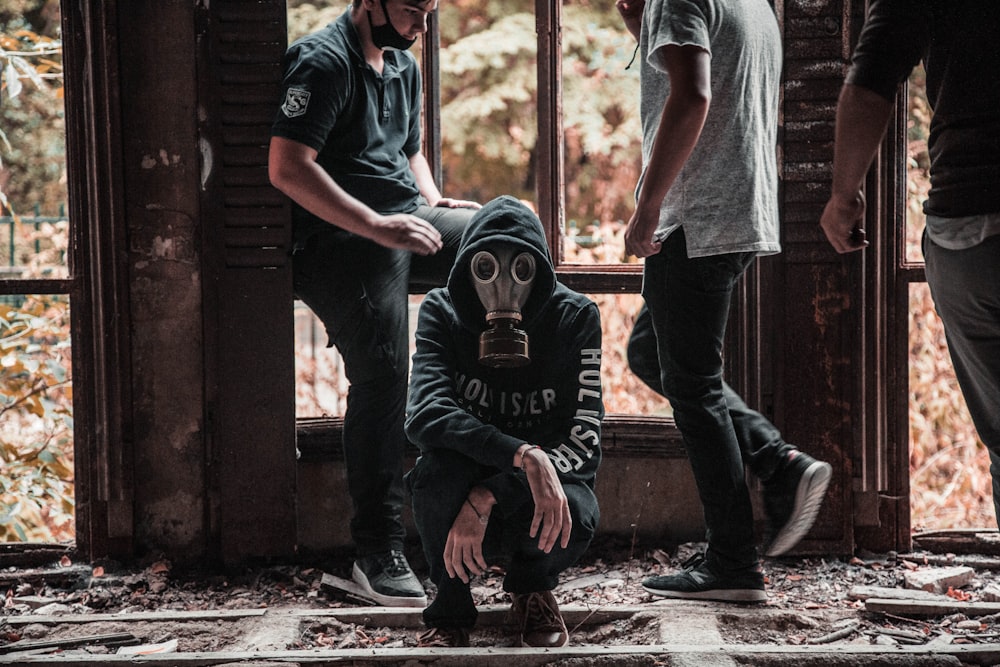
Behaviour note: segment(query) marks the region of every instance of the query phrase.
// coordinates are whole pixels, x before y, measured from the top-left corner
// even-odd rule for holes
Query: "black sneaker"
[[[402,551],[393,550],[384,553],[361,557],[353,565],[353,579],[365,592],[368,597],[385,606],[424,607],[428,604],[424,589],[412,571]]]
[[[464,647],[470,647],[469,630],[466,628],[429,628],[418,636],[417,648],[428,648],[441,647],[445,648]]]
[[[831,464],[819,461],[798,450],[793,450],[788,455],[788,460],[783,468],[764,486],[764,503],[773,536],[765,550],[765,556],[772,557],[781,555],[796,545],[809,531],[816,519],[832,475]]]
[[[642,582],[642,587],[649,593],[668,598],[710,600],[729,602],[759,602],[767,600],[763,576],[757,567],[724,576],[717,574],[710,569],[702,554],[697,554],[682,564],[683,571],[677,574],[649,577]]]

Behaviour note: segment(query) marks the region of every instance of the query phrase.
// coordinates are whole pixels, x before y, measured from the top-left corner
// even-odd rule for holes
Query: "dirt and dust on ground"
[[[766,559],[763,563],[769,597],[764,604],[750,605],[662,600],[641,588],[643,578],[673,570],[704,545],[686,543],[668,551],[605,537],[594,544],[581,563],[565,572],[555,593],[572,631],[571,646],[616,646],[688,643],[691,619],[713,617],[715,643],[781,646],[838,645],[932,646],[1000,643],[1000,563],[993,557],[916,551],[906,554],[861,554],[851,557]],[[68,557],[45,567],[0,570],[0,585],[6,593],[0,628],[0,658],[27,647],[35,652],[76,650],[90,654],[113,653],[124,645],[167,645],[179,652],[268,649],[273,650],[413,648],[421,628],[419,613],[338,615],[334,612],[375,610],[364,601],[324,584],[324,575],[350,579],[352,560],[347,553],[312,564],[269,565],[225,572],[182,569],[159,557],[128,567],[113,563],[77,564]],[[510,600],[502,589],[503,569],[495,568],[473,581],[472,593],[483,612],[471,643],[483,647],[513,647],[513,632],[503,619]],[[427,574],[425,563],[415,546],[407,551],[418,574]],[[877,612],[869,606],[875,597],[886,602]]]

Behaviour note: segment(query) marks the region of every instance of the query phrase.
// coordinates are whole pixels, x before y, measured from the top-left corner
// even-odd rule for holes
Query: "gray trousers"
[[[955,372],[978,434],[988,450],[990,456],[994,507],[1000,519],[1000,235],[989,236],[981,243],[968,249],[950,250],[937,246],[925,233],[923,241],[927,279],[936,309],[942,320]]]

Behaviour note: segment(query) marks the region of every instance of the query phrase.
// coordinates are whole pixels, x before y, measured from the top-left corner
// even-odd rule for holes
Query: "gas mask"
[[[416,39],[408,39],[402,36],[395,28],[392,24],[387,7],[386,0],[379,0],[387,23],[380,26],[375,26],[372,21],[371,11],[367,11],[367,15],[371,33],[372,40],[376,47],[382,49],[407,50],[415,43]]]
[[[479,336],[479,362],[485,365],[495,367],[518,367],[530,364],[527,333],[516,326],[523,320],[521,310],[529,298],[536,272],[536,259],[531,253],[511,245],[503,244],[475,252],[469,264],[475,290],[486,311],[486,322],[490,327]]]

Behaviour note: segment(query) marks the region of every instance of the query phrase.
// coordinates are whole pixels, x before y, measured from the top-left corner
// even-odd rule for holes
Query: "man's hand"
[[[408,214],[394,214],[381,217],[369,227],[367,236],[380,245],[391,248],[406,250],[419,255],[433,255],[442,248],[442,241],[440,233],[428,222],[418,217]]]
[[[462,506],[447,537],[444,553],[444,563],[449,577],[461,579],[465,583],[469,583],[471,576],[481,574],[488,568],[481,549],[487,526],[479,517],[488,518],[490,510],[483,507],[485,503],[473,505],[473,497],[478,496],[473,489],[468,499]]]
[[[469,200],[454,199],[442,197],[435,204],[434,206],[450,208],[468,208],[479,209],[483,206],[477,202]]]
[[[280,137],[272,137],[269,148],[268,175],[273,185],[311,213],[333,225],[386,247],[404,250],[421,255],[432,255],[442,248],[441,234],[429,223],[415,216],[407,214],[381,215],[348,193],[317,163],[318,151],[302,143]]]
[[[543,450],[535,446],[525,451],[521,459],[523,468],[526,474],[534,504],[534,512],[529,533],[530,537],[539,537],[539,549],[546,553],[550,552],[559,539],[562,548],[568,547],[572,526],[572,521],[566,496],[553,465]]]
[[[658,225],[658,217],[659,211],[655,211],[650,215],[643,214],[643,209],[637,208],[629,221],[625,231],[625,248],[628,253],[637,257],[642,258],[654,255],[660,252],[661,243],[651,240]]]
[[[834,195],[825,206],[821,219],[820,224],[829,242],[838,253],[846,253],[862,249],[869,245],[866,239],[866,234],[862,226],[865,209],[865,197],[859,190],[853,199],[847,199]]]
[[[615,6],[623,19],[624,24],[627,30],[638,40],[641,28],[641,21],[645,0],[616,0]]]

